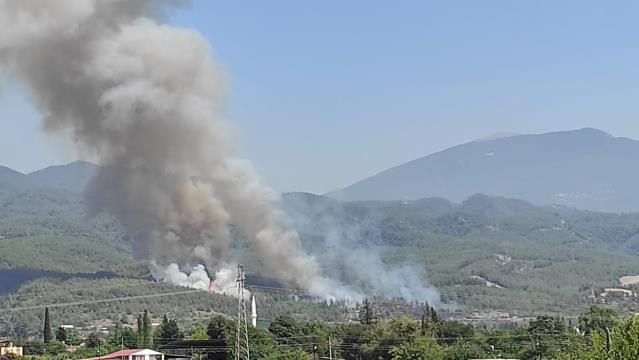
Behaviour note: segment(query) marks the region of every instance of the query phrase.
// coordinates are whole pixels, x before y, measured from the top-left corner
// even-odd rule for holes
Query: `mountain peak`
[[[497,132],[474,140],[474,142],[479,142],[495,140],[499,139],[512,137],[516,136],[521,135],[521,134],[510,132]]]
[[[511,198],[522,199],[534,204],[554,204],[594,210],[615,211],[639,211],[639,194],[634,187],[639,178],[639,166],[630,160],[639,157],[639,141],[614,136],[602,130],[591,128],[573,130],[532,135],[506,136],[491,136],[482,140],[459,145],[394,167],[328,195],[340,200],[412,200],[430,197],[443,197],[454,202],[459,202],[476,193]]]
[[[67,164],[59,165],[54,165],[43,168],[32,172],[27,175],[29,176],[34,175],[45,172],[54,171],[59,171],[63,169],[82,169],[95,171],[95,170],[99,166],[92,163],[82,160],[78,160]]]
[[[580,133],[596,135],[601,136],[610,137],[614,137],[613,135],[605,131],[595,128],[589,127],[585,127],[580,129],[571,131],[566,131],[569,132]]]
[[[37,187],[46,187],[60,189],[77,193],[82,193],[97,171],[98,166],[89,162],[83,161],[76,161],[65,165],[50,166],[43,169],[32,172],[27,175],[32,184]]]

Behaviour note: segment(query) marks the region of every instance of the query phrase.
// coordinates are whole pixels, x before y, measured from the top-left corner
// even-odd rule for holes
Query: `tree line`
[[[397,317],[387,321],[381,320],[376,316],[374,304],[365,301],[359,310],[359,321],[348,323],[332,323],[320,321],[303,321],[290,314],[283,314],[274,318],[266,328],[249,328],[251,359],[282,360],[325,358],[352,360],[456,360],[479,358],[556,359],[565,360],[618,360],[639,358],[639,319],[633,316],[623,319],[612,309],[594,305],[573,324],[555,316],[538,316],[526,325],[490,330],[474,327],[457,321],[442,319],[434,308],[425,305],[421,318]],[[83,358],[100,355],[125,348],[150,348],[164,351],[182,340],[206,340],[207,347],[191,355],[212,360],[234,359],[236,326],[234,318],[216,315],[206,324],[199,324],[185,331],[180,328],[176,319],[164,315],[159,326],[154,330],[151,325],[150,312],[144,311],[139,314],[137,328],[117,326],[107,334],[92,333],[80,339],[70,331],[61,327],[53,331],[49,317],[49,312],[46,308],[42,341],[14,339],[16,343],[24,347],[25,354],[45,358]],[[68,352],[70,346],[75,347],[76,353]]]

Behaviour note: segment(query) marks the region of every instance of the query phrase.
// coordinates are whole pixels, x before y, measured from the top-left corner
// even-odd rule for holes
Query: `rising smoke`
[[[194,266],[186,271],[182,271],[177,263],[171,263],[167,266],[158,265],[153,259],[150,263],[150,268],[152,276],[156,281],[168,283],[179,286],[208,291],[212,293],[223,294],[233,296],[237,296],[236,277],[235,269],[229,266],[224,266],[214,273],[213,279],[210,278],[205,267],[201,264]],[[250,294],[249,290],[244,289],[244,297],[248,298]]]
[[[322,254],[318,261],[326,274],[332,278],[342,279],[346,283],[357,284],[363,294],[388,297],[390,298],[399,297],[412,301],[425,301],[436,306],[441,301],[438,291],[426,282],[424,269],[417,264],[408,262],[396,264],[385,261],[381,248],[386,243],[382,229],[386,226],[373,209],[367,212],[360,211],[357,216],[346,210],[342,203],[308,194],[297,193],[288,195],[283,203],[292,225],[314,244],[314,251]]]
[[[54,0],[0,0],[0,61],[8,75],[22,82],[27,88],[42,115],[45,131],[67,133],[84,156],[97,160],[102,167],[88,189],[89,204],[96,211],[108,211],[114,214],[135,237],[137,250],[144,256],[161,261],[176,261],[184,264],[204,263],[209,270],[218,270],[226,258],[230,240],[228,224],[233,223],[250,241],[266,270],[285,283],[304,288],[330,291],[335,285],[320,276],[316,261],[302,252],[297,233],[282,228],[280,214],[271,206],[273,193],[260,184],[250,167],[234,158],[227,124],[220,115],[220,103],[224,94],[224,76],[213,61],[208,42],[193,30],[177,28],[157,22],[158,6],[165,2],[117,0],[58,1]]]
[[[175,263],[171,263],[166,267],[158,265],[156,261],[151,261],[150,267],[153,278],[159,281],[169,283],[180,286],[207,291],[208,291],[211,283],[211,281],[205,268],[203,265],[197,265],[190,270],[189,274],[183,272],[179,269],[179,265]]]
[[[285,284],[304,289],[312,295],[342,298],[359,298],[356,293],[321,275],[319,261],[303,252],[298,234],[282,226],[282,215],[272,206],[275,195],[261,184],[249,164],[233,157],[233,142],[221,108],[225,92],[225,77],[213,60],[208,42],[195,31],[170,26],[161,22],[161,8],[172,1],[128,0],[0,0],[0,68],[25,86],[42,116],[44,130],[63,134],[72,139],[82,156],[99,162],[101,169],[87,189],[88,202],[94,212],[108,211],[116,216],[135,240],[134,248],[140,256],[162,263],[204,264],[218,282],[227,283],[232,273],[228,252],[231,239],[229,224],[233,224],[249,242],[265,269]],[[209,277],[204,268],[194,267],[189,274],[182,273],[176,264],[165,268],[153,267],[158,279],[201,289]],[[393,296],[410,293],[402,286],[386,288],[385,292],[400,291]],[[391,280],[378,275],[378,287]],[[388,273],[392,276],[404,276],[404,269]],[[382,270],[375,257],[371,263]]]

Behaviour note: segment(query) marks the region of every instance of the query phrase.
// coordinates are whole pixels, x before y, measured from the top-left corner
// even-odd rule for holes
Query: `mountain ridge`
[[[0,165],[0,193],[5,195],[16,192],[21,192],[34,189],[49,188],[59,190],[69,191],[75,193],[82,193],[87,185],[95,174],[99,166],[89,162],[79,160],[66,164],[49,166],[26,174],[10,168]]]
[[[628,160],[639,156],[639,141],[615,136],[601,130],[589,128],[540,134],[517,135],[490,140],[467,142],[393,167],[326,195],[339,200],[349,201],[372,200],[410,200],[439,196],[457,203],[476,193],[522,199],[538,205],[558,204],[590,210],[621,212],[639,211],[639,194],[634,194],[634,182],[639,180],[639,167]]]

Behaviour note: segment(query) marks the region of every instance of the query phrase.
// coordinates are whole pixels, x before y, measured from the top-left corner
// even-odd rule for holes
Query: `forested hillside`
[[[369,254],[379,255],[385,264],[412,264],[424,282],[429,282],[441,293],[442,307],[459,316],[468,316],[478,312],[484,314],[497,310],[520,316],[536,315],[546,311],[577,315],[607,288],[618,287],[620,276],[639,274],[639,214],[611,214],[583,211],[558,206],[538,207],[524,201],[476,195],[457,205],[439,197],[412,201],[372,202],[341,202],[303,192],[283,195],[280,205],[289,219],[289,225],[299,230],[305,248],[318,259],[327,272],[366,293],[367,284],[353,280],[347,263],[331,254],[365,248],[364,262]],[[71,187],[35,185],[19,181],[20,174],[4,169],[0,177],[0,299],[3,309],[88,299],[100,299],[180,290],[152,282],[146,263],[135,256],[131,239],[109,214],[88,215],[82,195]],[[145,306],[153,307],[155,312],[170,312],[178,305],[191,314],[188,318],[196,322],[203,303],[207,309],[227,313],[225,298],[203,293],[187,300],[172,296],[166,299],[137,299],[135,303],[119,302],[61,310],[66,320],[86,324],[93,320],[109,317],[114,321]],[[307,315],[336,320],[346,317],[344,310],[330,310],[310,304],[298,305],[265,295],[267,314],[275,314],[281,307],[302,306]],[[260,260],[254,257],[243,239],[235,237],[231,253],[245,264],[250,273],[264,273]],[[1,312],[0,323],[9,324],[8,319],[18,319],[30,331],[37,331],[40,309],[23,312]],[[627,309],[639,309],[632,298],[617,301]],[[76,184],[86,180],[71,177]],[[57,175],[58,184],[66,175]],[[293,290],[285,289],[287,296]]]
[[[569,313],[587,305],[593,293],[599,294],[602,288],[618,286],[620,276],[638,273],[639,214],[608,214],[582,211],[561,207],[538,207],[523,201],[475,195],[460,204],[453,204],[441,198],[402,202],[352,202],[344,203],[308,194],[290,194],[284,197],[284,207],[294,220],[305,224],[302,228],[302,236],[308,246],[320,254],[329,250],[321,235],[338,232],[343,238],[361,242],[364,247],[379,251],[387,263],[411,263],[423,266],[426,278],[441,292],[443,302],[456,304],[467,310],[487,309],[508,311],[517,314],[529,314],[539,310],[551,310]]]

